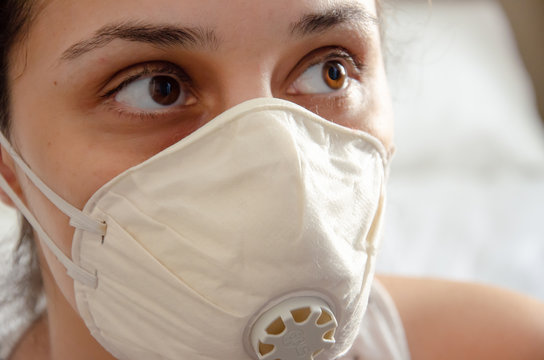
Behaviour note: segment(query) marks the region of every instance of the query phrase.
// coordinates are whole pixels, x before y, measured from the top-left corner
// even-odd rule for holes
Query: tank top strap
[[[410,353],[403,325],[400,316],[391,296],[379,281],[375,279],[370,294],[368,307],[363,319],[358,337],[353,347],[350,351],[343,359],[373,360],[410,360]]]

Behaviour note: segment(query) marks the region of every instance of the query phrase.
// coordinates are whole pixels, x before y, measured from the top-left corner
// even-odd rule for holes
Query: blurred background
[[[378,271],[405,275],[432,276],[489,283],[513,289],[544,299],[544,123],[538,109],[543,109],[544,19],[544,0],[432,0],[386,0],[384,7],[386,62],[396,116],[396,136],[397,152],[392,164],[385,236],[378,262]]]

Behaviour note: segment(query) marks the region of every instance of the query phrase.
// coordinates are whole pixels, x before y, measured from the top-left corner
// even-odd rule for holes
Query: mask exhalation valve
[[[316,297],[295,297],[284,301],[265,311],[254,324],[250,334],[251,345],[258,359],[263,360],[312,360],[323,351],[332,347],[335,343],[334,334],[338,324],[333,313],[327,303]]]

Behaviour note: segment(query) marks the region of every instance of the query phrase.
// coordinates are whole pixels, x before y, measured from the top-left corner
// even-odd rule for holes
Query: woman
[[[4,65],[2,173],[7,181],[5,201],[16,205],[34,226],[47,302],[47,313],[25,334],[10,359],[113,359],[186,358],[190,359],[279,357],[278,351],[292,351],[306,358],[383,358],[395,353],[407,359],[402,343],[406,337],[412,358],[543,358],[544,311],[541,303],[499,290],[435,281],[381,278],[399,310],[402,326],[396,320],[397,312],[383,289],[375,288],[361,331],[368,336],[356,337],[369,294],[382,210],[384,181],[393,144],[392,120],[381,56],[377,6],[373,0],[305,1],[196,1],[188,0],[98,1],[5,1]],[[288,327],[304,323],[316,308],[316,326],[294,331]],[[330,326],[311,345],[317,325]]]

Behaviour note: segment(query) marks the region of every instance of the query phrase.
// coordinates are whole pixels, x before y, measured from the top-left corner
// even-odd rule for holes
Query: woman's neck
[[[57,285],[52,276],[51,272],[47,266],[47,262],[41,259],[40,263],[47,302],[47,318],[46,325],[39,336],[46,339],[47,346],[45,348],[49,355],[48,357],[44,357],[43,360],[70,360],[74,359],[83,360],[115,360],[115,358],[110,354],[94,339],[85,325],[82,319],[66,299]]]
[[[44,313],[30,328],[22,337],[10,356],[9,360],[25,360],[29,359],[38,360],[50,360],[49,338],[48,333],[48,326],[47,315]]]

